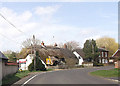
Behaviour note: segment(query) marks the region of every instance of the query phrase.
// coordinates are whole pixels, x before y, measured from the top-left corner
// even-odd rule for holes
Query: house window
[[[102,52],[102,57],[104,57],[104,52]]]
[[[105,59],[105,63],[108,63],[107,59]]]
[[[105,52],[105,57],[109,57],[107,55],[107,52]]]
[[[99,59],[99,63],[101,63],[101,59]]]
[[[78,58],[81,59],[80,55]]]
[[[102,59],[102,63],[105,63],[105,61],[106,60]]]

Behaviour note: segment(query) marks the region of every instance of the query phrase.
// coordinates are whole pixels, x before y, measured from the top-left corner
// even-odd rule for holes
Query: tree
[[[27,58],[25,57],[29,54],[31,54],[31,49],[27,48],[22,48],[19,54],[18,55],[19,58]]]
[[[71,50],[71,51],[75,49],[79,48],[79,42],[74,41],[70,41],[65,43],[67,45],[67,49]],[[60,43],[62,44],[59,44],[59,47],[64,48],[64,44]]]
[[[31,38],[26,39],[24,42],[23,40],[22,46],[25,48],[29,48],[33,42],[33,39]],[[41,41],[39,39],[35,39],[35,43],[36,45],[40,45]]]
[[[10,54],[5,54],[6,57],[8,57],[9,61],[14,62],[16,62],[17,58],[17,53],[12,51]]]
[[[86,61],[92,62],[90,61],[98,62],[98,56],[99,54],[98,49],[96,45],[96,41],[92,39],[93,40],[86,40],[86,43],[85,41],[83,51],[85,54],[85,58],[88,60]]]
[[[107,37],[103,37],[98,39],[97,38],[96,43],[99,48],[104,47],[108,50],[109,50],[109,56],[113,56],[112,55],[118,48],[118,43],[116,43],[114,38]]]
[[[40,58],[39,58],[39,52],[38,51],[36,52],[36,69],[35,70],[37,71],[37,70],[45,71],[46,69],[44,64],[42,64],[42,61],[40,60]],[[33,71],[34,70],[34,59],[31,64],[28,66],[28,69],[29,71]],[[35,58],[34,58],[35,59]]]

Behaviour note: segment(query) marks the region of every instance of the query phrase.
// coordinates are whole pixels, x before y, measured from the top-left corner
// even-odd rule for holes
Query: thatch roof
[[[40,58],[45,62],[45,61],[48,56],[57,56],[59,58],[64,58],[66,62],[66,64],[71,65],[75,65],[77,62],[78,61],[76,57],[72,52],[73,51],[71,51],[67,49],[57,47],[53,46],[49,46],[43,47],[39,46],[41,47],[36,47],[36,49],[39,53]],[[20,56],[23,58],[25,58],[27,55],[31,53],[31,49],[29,48],[25,56],[25,57]]]
[[[74,49],[73,52],[75,51],[83,58],[85,58],[85,53],[84,55],[83,49]]]

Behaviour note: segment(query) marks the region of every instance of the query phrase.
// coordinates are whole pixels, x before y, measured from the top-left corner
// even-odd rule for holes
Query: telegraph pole
[[[33,43],[34,55],[34,70],[36,70],[36,54],[35,43],[36,45],[35,40],[35,36],[33,34]]]
[[[31,55],[32,53],[32,43],[31,45]]]

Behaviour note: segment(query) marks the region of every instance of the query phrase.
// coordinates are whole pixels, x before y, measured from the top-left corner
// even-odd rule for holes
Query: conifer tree
[[[86,42],[84,44],[83,52],[85,53],[85,57],[87,61],[92,62],[92,61],[97,62],[98,62],[98,58],[99,54],[98,49],[96,43],[96,41],[92,39],[93,40],[86,40]]]

